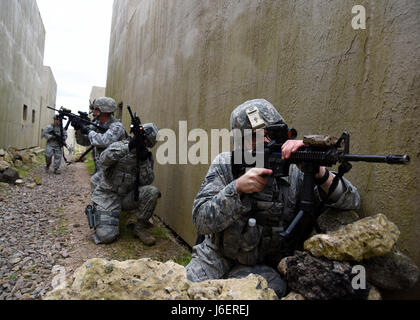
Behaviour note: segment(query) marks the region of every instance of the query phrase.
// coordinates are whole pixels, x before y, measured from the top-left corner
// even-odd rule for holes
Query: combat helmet
[[[155,146],[157,142],[159,130],[155,124],[153,123],[148,123],[143,125],[144,131],[145,131],[145,135],[149,143],[148,147],[151,148]]]
[[[254,130],[266,127],[273,124],[278,124],[285,123],[283,118],[271,103],[264,99],[256,99],[247,101],[236,108],[232,111],[230,119],[230,124],[231,130],[238,129],[242,132],[246,129],[250,129]]]
[[[109,97],[102,97],[95,99],[91,105],[92,109],[99,109],[100,112],[109,113],[113,113],[115,112],[117,108],[115,100]]]

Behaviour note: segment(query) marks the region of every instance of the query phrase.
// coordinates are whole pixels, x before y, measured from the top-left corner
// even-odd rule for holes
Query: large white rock
[[[164,263],[155,261],[150,259],[130,260],[122,262],[99,259],[92,259],[87,261],[76,270],[72,278],[68,280],[65,288],[57,289],[46,294],[45,300],[126,300],[208,300],[276,300],[277,296],[273,290],[268,288],[266,280],[260,276],[251,275],[243,279],[211,280],[198,283],[187,280],[185,268],[171,261]]]

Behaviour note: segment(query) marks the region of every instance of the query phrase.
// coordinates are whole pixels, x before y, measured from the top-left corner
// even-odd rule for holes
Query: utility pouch
[[[258,246],[262,232],[262,226],[255,226],[254,228],[250,229],[246,221],[239,219],[223,232],[223,240],[222,251],[224,256],[245,265],[256,265],[258,258]]]

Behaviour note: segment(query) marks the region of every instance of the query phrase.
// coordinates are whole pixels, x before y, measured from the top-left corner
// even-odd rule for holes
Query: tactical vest
[[[276,268],[278,263],[282,258],[292,254],[298,245],[299,241],[298,237],[292,237],[286,240],[279,236],[289,225],[297,213],[300,192],[297,185],[290,185],[286,180],[279,178],[278,180],[270,179],[266,187],[262,192],[244,196],[250,198],[252,205],[252,210],[223,231],[222,237],[220,245],[224,256],[244,265],[252,265],[264,263]],[[256,219],[257,225],[258,235],[253,239],[253,243],[249,243],[249,233],[251,232],[248,222],[249,217]],[[237,178],[242,174],[236,173],[233,178]]]
[[[44,131],[44,135],[47,134],[51,134],[54,132],[56,136],[51,137],[47,142],[50,145],[59,147],[60,145],[60,144],[57,137],[61,136],[60,128],[56,126],[52,125],[49,125]]]
[[[136,155],[129,152],[114,165],[105,169],[104,172],[104,176],[106,180],[112,187],[112,191],[120,195],[124,195],[128,193],[133,187],[137,171],[136,160]],[[121,148],[126,148],[127,144],[125,143],[121,143]]]

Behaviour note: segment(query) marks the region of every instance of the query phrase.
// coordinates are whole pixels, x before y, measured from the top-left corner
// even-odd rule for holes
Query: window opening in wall
[[[35,123],[35,114],[36,116],[35,110],[32,110],[32,123]]]
[[[122,120],[123,108],[123,102],[121,102],[118,106],[116,117],[118,119]]]
[[[23,120],[26,121],[27,119],[28,106],[27,105],[23,105]]]

